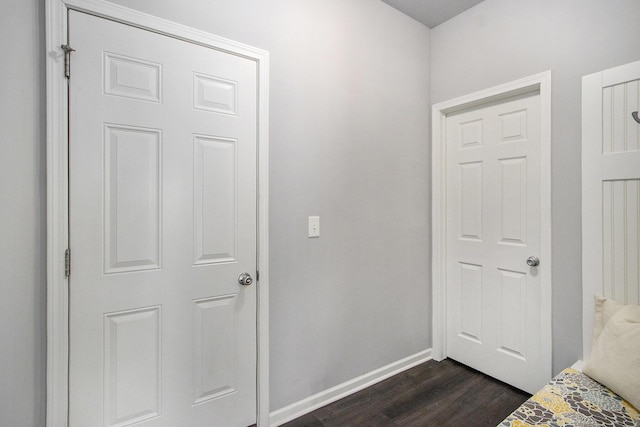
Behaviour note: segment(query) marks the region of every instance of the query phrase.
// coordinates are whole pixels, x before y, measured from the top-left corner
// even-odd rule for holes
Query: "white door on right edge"
[[[541,289],[538,270],[545,268],[545,260],[538,260],[541,244],[541,217],[540,94],[535,91],[449,114],[446,119],[446,199],[447,221],[446,237],[447,283],[447,356],[453,359],[521,389],[534,393],[548,378],[541,352]]]
[[[591,350],[591,332],[593,328],[593,295],[598,294],[625,304],[640,304],[640,116],[640,61],[631,63],[583,77],[582,168],[583,187],[582,191],[583,299],[584,308],[583,323],[584,333],[583,360],[588,360]]]

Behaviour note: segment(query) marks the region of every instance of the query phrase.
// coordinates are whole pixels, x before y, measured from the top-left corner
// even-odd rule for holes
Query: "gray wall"
[[[117,0],[122,4],[271,51],[271,248],[271,409],[276,409],[430,347],[429,230],[429,30],[381,2],[368,0],[185,0],[181,1]],[[8,47],[0,66],[0,123],[1,135],[0,170],[0,252],[0,426],[44,426],[45,397],[46,295],[45,283],[45,193],[44,2],[40,0],[3,0],[0,4],[0,31]],[[306,239],[306,223],[308,215],[321,215],[321,238]]]
[[[0,38],[7,47],[0,62],[0,426],[43,426],[45,406],[46,325],[45,260],[46,253],[45,214],[44,75],[44,20],[42,0],[1,0],[0,5]]]
[[[553,364],[555,373],[571,364],[581,356],[581,82],[581,76],[640,59],[640,2],[636,0],[486,0],[477,6],[434,29],[431,33],[432,103],[439,102],[547,70],[552,70],[552,145],[553,295]]]
[[[580,356],[580,75],[640,59],[640,12],[637,0],[537,0],[488,0],[457,18],[430,31],[380,2],[365,0],[233,0],[185,0],[178,2],[147,0],[117,0],[123,4],[271,51],[271,345],[272,409],[276,409],[430,346],[429,192],[429,72],[434,103],[552,68],[553,73],[554,365],[557,371]],[[0,367],[0,426],[44,426],[45,401],[46,290],[45,285],[44,8],[41,0],[3,0],[0,4],[0,34],[9,47],[0,66]],[[306,216],[321,215],[321,239],[306,239]]]

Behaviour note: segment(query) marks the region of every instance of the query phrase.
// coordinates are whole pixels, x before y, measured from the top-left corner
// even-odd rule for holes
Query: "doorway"
[[[66,259],[62,266],[49,262],[48,425],[128,425],[146,420],[149,425],[176,425],[176,419],[196,426],[212,422],[219,413],[225,425],[268,424],[267,299],[268,292],[267,177],[267,53],[105,2],[50,0],[49,5],[48,68],[49,260]]]
[[[549,154],[549,72],[434,106],[433,169],[433,215],[434,355],[436,359],[450,357],[526,391],[534,392],[551,377],[551,306]]]

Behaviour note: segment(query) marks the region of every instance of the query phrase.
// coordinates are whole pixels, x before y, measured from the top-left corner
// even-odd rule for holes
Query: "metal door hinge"
[[[65,277],[69,277],[70,276],[71,268],[71,259],[70,250],[68,247],[65,251]]]
[[[73,52],[76,50],[65,44],[60,46],[62,47],[61,48],[64,52],[64,57],[65,77],[70,80],[70,60],[71,52]]]

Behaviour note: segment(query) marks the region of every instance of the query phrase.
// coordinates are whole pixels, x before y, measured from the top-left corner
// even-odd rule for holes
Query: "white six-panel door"
[[[540,257],[541,243],[541,218],[540,99],[539,90],[449,114],[446,118],[446,319],[447,356],[532,393],[548,379],[541,348],[542,291],[539,270],[545,268],[545,259],[540,260],[540,267],[531,267],[525,262],[529,256]]]
[[[246,426],[256,422],[256,286],[240,286],[238,276],[245,271],[256,277],[256,77],[255,61],[79,12],[69,12],[69,40],[74,49],[69,94],[70,234],[73,268],[70,280],[69,420],[72,427],[147,425],[152,426]]]

